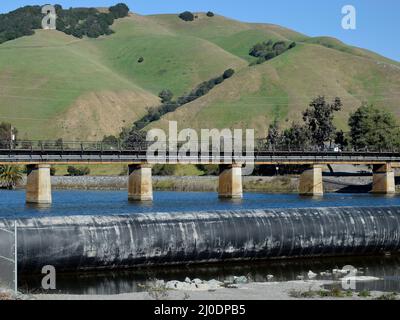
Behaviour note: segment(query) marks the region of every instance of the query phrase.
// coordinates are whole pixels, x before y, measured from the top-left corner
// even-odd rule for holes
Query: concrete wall
[[[45,204],[49,204],[52,202],[51,185],[50,169],[50,165],[41,164],[39,165],[31,165],[27,166],[27,176],[26,199],[26,203]]]

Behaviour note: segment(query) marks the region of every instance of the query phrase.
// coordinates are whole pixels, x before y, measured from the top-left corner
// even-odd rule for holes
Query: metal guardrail
[[[17,223],[14,221],[13,225],[9,224],[5,224],[0,222],[0,287],[1,287],[13,290],[17,292],[18,288],[17,284],[18,280],[17,273]]]
[[[0,140],[0,151],[14,151],[18,150],[31,151],[89,151],[115,151],[130,151],[143,152],[148,150],[148,148],[155,142],[143,142],[139,141],[128,144],[119,141],[114,143],[98,141],[65,141],[59,140],[55,141],[37,140],[28,140],[8,141]],[[333,150],[333,148],[323,148],[316,146],[305,148],[300,148],[292,146],[273,147],[269,144],[267,139],[257,139],[255,142],[255,152],[301,152],[305,153],[309,152],[330,153],[400,153],[400,149],[396,148],[387,148],[383,149],[369,148],[358,149],[350,148],[346,148],[342,150]],[[182,147],[187,142],[179,142],[177,145],[178,149]],[[165,146],[165,150],[168,150],[168,142],[161,142],[162,145]],[[224,149],[224,145],[222,142],[220,149]],[[212,141],[207,142],[211,145]],[[198,144],[202,144],[201,140]],[[245,146],[245,142],[243,142],[243,146]]]
[[[7,141],[0,141],[0,162],[4,163],[57,162],[153,162],[158,162],[159,158],[149,159],[147,151],[152,144],[147,142],[134,142],[131,146],[119,142],[113,143],[76,141],[72,142],[56,141],[32,141],[22,140],[11,143]],[[305,149],[275,148],[269,147],[266,140],[261,139],[256,141],[254,153],[246,154],[247,150],[243,150],[242,154],[235,153],[229,154],[223,152],[223,145],[219,148],[211,147],[207,156],[199,152],[190,159],[188,152],[184,162],[192,161],[198,163],[207,162],[212,163],[213,155],[218,155],[222,160],[226,157],[244,162],[267,163],[340,163],[362,163],[393,162],[400,163],[400,150],[354,150],[350,149],[340,150],[323,149],[315,147]],[[162,143],[163,147],[155,156],[165,153],[165,162],[160,163],[175,163],[176,154],[171,154],[167,149],[168,143]],[[183,143],[177,145],[179,150]]]

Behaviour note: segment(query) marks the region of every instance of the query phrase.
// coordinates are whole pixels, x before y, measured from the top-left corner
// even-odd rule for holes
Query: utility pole
[[[14,145],[16,138],[14,129],[15,131],[15,128],[10,124],[10,149],[12,149]]]

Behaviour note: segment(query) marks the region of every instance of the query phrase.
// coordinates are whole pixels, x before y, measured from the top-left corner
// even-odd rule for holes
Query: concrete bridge
[[[242,168],[245,163],[253,163],[257,165],[303,165],[307,167],[301,175],[299,188],[300,194],[310,196],[323,195],[323,189],[322,174],[324,165],[348,164],[373,166],[373,187],[372,192],[378,194],[390,194],[395,193],[395,177],[394,168],[400,167],[400,152],[392,150],[388,151],[357,151],[351,150],[338,152],[322,150],[272,150],[263,146],[267,144],[258,141],[254,154],[248,155],[244,152],[240,155],[232,155],[222,154],[216,162],[215,155],[215,150],[210,150],[210,155],[206,157],[201,153],[180,159],[166,151],[166,158],[161,163],[156,155],[153,159],[148,157],[147,153],[148,143],[138,143],[130,147],[106,144],[100,142],[20,141],[12,143],[0,141],[0,165],[27,165],[27,177],[26,199],[27,203],[48,204],[52,203],[50,169],[51,165],[69,165],[112,164],[119,163],[128,165],[129,169],[128,196],[131,201],[153,201],[152,174],[152,164],[216,164],[220,165],[219,188],[219,198],[243,198],[242,177]]]

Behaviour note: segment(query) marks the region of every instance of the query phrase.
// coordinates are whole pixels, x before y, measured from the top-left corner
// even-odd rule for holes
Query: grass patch
[[[128,167],[124,165],[118,164],[114,164],[110,165],[88,165],[90,172],[89,176],[116,176],[127,175],[128,169]],[[68,175],[67,168],[68,170],[68,165],[58,165],[54,166],[56,170],[55,175],[58,176],[66,176]]]
[[[302,299],[326,298],[349,298],[353,297],[353,293],[350,291],[345,291],[338,287],[334,287],[329,290],[312,290],[311,288],[307,291],[293,290],[289,292],[289,296],[293,298]]]
[[[293,193],[298,191],[297,184],[293,184],[291,177],[287,176],[277,177],[270,181],[266,181],[262,179],[257,180],[245,181],[243,187],[245,191],[250,192],[254,192],[277,193]]]
[[[388,301],[397,300],[399,295],[397,294],[399,293],[386,293],[381,295],[378,297],[374,299],[377,300],[384,300]]]
[[[367,298],[371,297],[371,295],[370,291],[364,290],[362,291],[357,295],[362,298]]]

